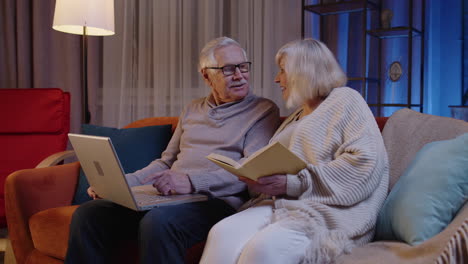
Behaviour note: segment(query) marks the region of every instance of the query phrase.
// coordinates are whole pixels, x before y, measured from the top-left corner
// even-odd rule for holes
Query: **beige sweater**
[[[297,174],[287,176],[287,195],[299,199],[278,199],[275,204],[276,208],[273,221],[279,221],[289,227],[305,233],[312,239],[304,260],[305,263],[332,263],[337,256],[348,251],[354,246],[361,245],[370,241],[373,236],[377,215],[386,197],[388,188],[388,159],[382,138],[374,117],[361,95],[351,88],[335,88],[315,111],[303,118],[292,134],[289,148],[300,157],[307,161],[308,166]]]

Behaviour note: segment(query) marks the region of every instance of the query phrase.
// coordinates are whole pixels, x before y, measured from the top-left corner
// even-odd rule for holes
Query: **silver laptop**
[[[89,183],[100,197],[137,211],[141,211],[148,210],[154,207],[172,205],[190,202],[204,201],[208,199],[207,195],[195,194],[187,194],[163,196],[151,185],[145,185],[133,187],[129,187],[125,174],[110,138],[108,137],[93,136],[69,133],[68,136],[78,158]]]

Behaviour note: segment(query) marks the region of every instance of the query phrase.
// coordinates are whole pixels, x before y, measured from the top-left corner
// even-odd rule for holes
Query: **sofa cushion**
[[[162,152],[164,151],[172,135],[171,125],[149,126],[145,127],[121,129],[84,124],[82,127],[82,133],[87,135],[104,136],[110,137],[121,162],[123,168],[126,173],[133,172],[144,167],[154,160],[160,157]],[[91,199],[87,194],[88,182],[83,171],[80,168],[80,175],[78,181],[77,189],[73,200],[73,204],[80,204]]]
[[[382,133],[389,160],[390,170],[390,181],[389,188],[391,189],[398,179],[406,169],[417,153],[424,145],[430,142],[450,139],[458,136],[464,133],[468,133],[468,123],[462,120],[457,120],[452,118],[430,115],[421,113],[405,108],[396,112],[390,117],[386,123]]]
[[[30,217],[29,221],[29,225],[34,246],[37,250],[46,255],[64,260],[67,249],[69,234],[69,227],[73,213],[78,206],[65,206],[45,210],[37,213]]]
[[[468,132],[453,139],[429,143],[420,150],[405,172],[400,178],[390,193],[381,211],[377,221],[376,238],[379,239],[404,241],[412,245],[417,245],[439,233],[449,224],[464,203],[468,195]]]

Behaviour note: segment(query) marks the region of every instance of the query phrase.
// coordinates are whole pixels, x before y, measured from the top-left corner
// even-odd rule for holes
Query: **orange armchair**
[[[50,167],[20,170],[8,175],[5,186],[7,215],[9,235],[15,257],[18,264],[29,263],[38,263],[42,264],[53,263],[63,263],[67,248],[69,226],[72,215],[77,206],[71,206],[77,183],[80,168],[79,161],[67,164]],[[168,124],[172,124],[174,130],[178,120],[177,116],[141,119],[130,124],[125,128]],[[118,256],[116,263],[131,263],[130,259],[136,257],[126,250],[124,256]],[[58,161],[65,156],[53,155],[48,159]]]

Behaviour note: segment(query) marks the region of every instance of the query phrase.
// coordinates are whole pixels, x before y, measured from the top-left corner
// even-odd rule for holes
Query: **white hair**
[[[199,71],[200,71],[206,67],[208,67],[217,66],[217,62],[215,57],[214,54],[217,49],[228,46],[234,45],[239,47],[242,51],[246,60],[247,60],[247,56],[245,51],[240,45],[238,42],[230,38],[226,37],[219,37],[208,42],[203,48],[200,53],[199,62]]]
[[[279,66],[284,59],[284,68],[287,78],[288,89],[290,89],[290,93],[285,105],[289,108],[298,107],[303,104],[308,100],[320,97],[326,97],[334,88],[343,86],[347,83],[347,78],[337,61],[335,57],[325,44],[315,39],[305,39],[290,42],[281,47],[276,55],[276,62]]]

